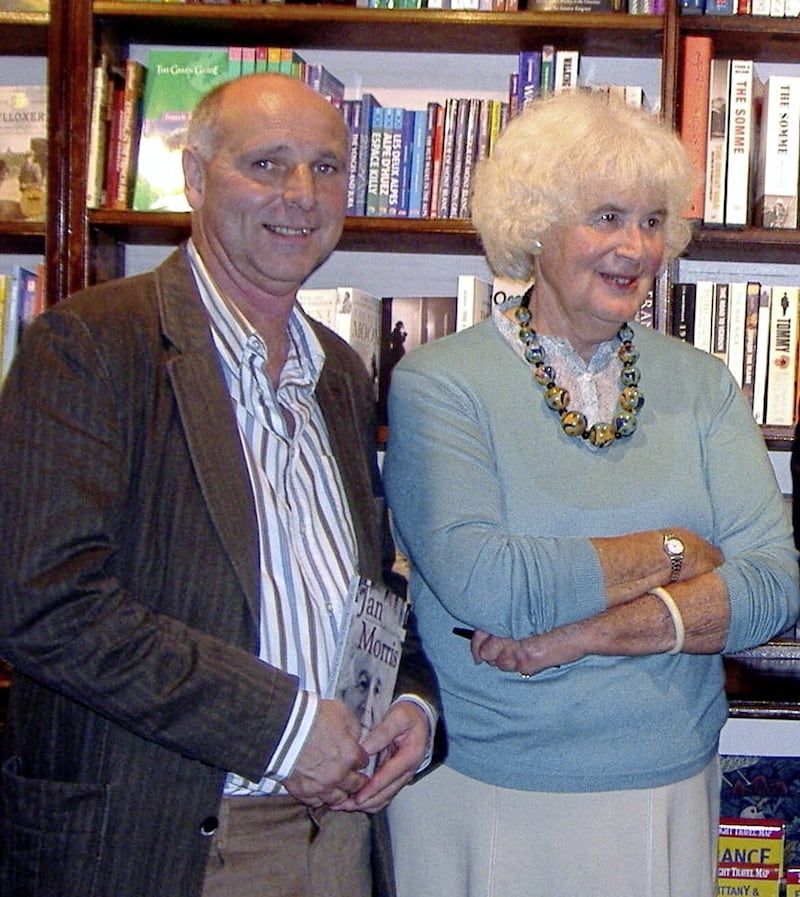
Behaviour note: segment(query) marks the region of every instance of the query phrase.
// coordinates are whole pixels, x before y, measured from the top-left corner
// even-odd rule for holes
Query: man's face
[[[193,233],[209,270],[222,288],[277,296],[291,295],[316,267],[331,253],[340,238],[345,214],[349,142],[346,128],[339,112],[316,94],[311,97],[299,81],[296,86],[285,78],[278,90],[259,87],[259,78],[237,84],[227,95],[222,115],[220,144],[210,160],[204,161],[192,150],[187,150],[187,197],[194,210]]]

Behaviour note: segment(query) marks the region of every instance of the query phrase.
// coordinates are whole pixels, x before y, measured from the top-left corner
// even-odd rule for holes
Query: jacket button
[[[208,837],[213,836],[217,829],[219,824],[218,818],[214,816],[209,816],[201,822],[200,831],[201,835]]]

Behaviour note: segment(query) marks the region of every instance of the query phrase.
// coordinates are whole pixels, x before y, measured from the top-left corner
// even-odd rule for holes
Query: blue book
[[[418,110],[414,113],[414,127],[411,152],[411,163],[409,175],[408,202],[408,217],[422,218],[422,202],[424,177],[428,115],[427,110]]]
[[[401,107],[394,107],[392,111],[391,124],[391,132],[387,135],[389,140],[389,179],[386,214],[391,217],[401,217],[403,185],[403,149],[405,109]]]
[[[525,105],[540,95],[541,68],[541,51],[520,51],[518,59],[518,67],[516,88],[517,92],[516,103],[516,111],[521,111]]]
[[[400,193],[397,213],[399,217],[409,217],[409,199],[410,179],[414,146],[415,117],[417,113],[413,110],[404,110],[402,126],[401,162],[400,175]]]
[[[380,214],[380,182],[382,147],[384,128],[384,118],[385,110],[380,106],[375,106],[371,111],[371,125],[369,135],[369,146],[368,165],[366,173],[367,180],[366,193],[366,208],[365,212],[367,216],[376,216]]]
[[[361,98],[360,130],[356,171],[356,179],[354,193],[354,215],[366,215],[370,214],[367,210],[368,182],[369,165],[372,147],[371,143],[375,109],[382,108],[380,104],[373,95],[368,93]]]

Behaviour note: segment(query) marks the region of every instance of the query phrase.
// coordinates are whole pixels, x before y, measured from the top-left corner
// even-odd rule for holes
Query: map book
[[[362,737],[381,721],[392,702],[411,601],[378,583],[356,575],[350,584],[328,688],[324,697],[341,700],[351,708],[361,723]],[[366,772],[371,773],[374,769],[376,757],[372,757]]]
[[[46,213],[47,141],[47,88],[43,85],[0,86],[0,221],[43,221]]]
[[[201,97],[211,89],[231,78],[227,48],[203,50],[181,50],[153,49],[149,51],[142,106],[142,121],[138,152],[133,200],[133,208],[138,211],[188,211],[189,207],[183,192],[182,149],[191,112]]]

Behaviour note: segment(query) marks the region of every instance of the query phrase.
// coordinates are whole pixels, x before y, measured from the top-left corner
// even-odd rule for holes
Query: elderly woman
[[[401,897],[563,897],[588,893],[611,897],[708,897],[715,893],[715,839],[719,799],[718,736],[727,714],[721,654],[759,644],[791,624],[800,610],[797,561],[786,511],[752,413],[724,364],[709,355],[633,322],[662,265],[684,249],[690,228],[680,215],[688,200],[692,170],[678,138],[649,113],[615,105],[596,95],[576,92],[539,101],[512,122],[476,175],[472,212],[494,274],[533,281],[531,289],[495,310],[492,320],[409,353],[393,373],[385,483],[399,537],[413,565],[411,584],[423,639],[440,680],[449,735],[448,762],[395,799],[391,815]],[[456,632],[474,632],[470,644]]]

